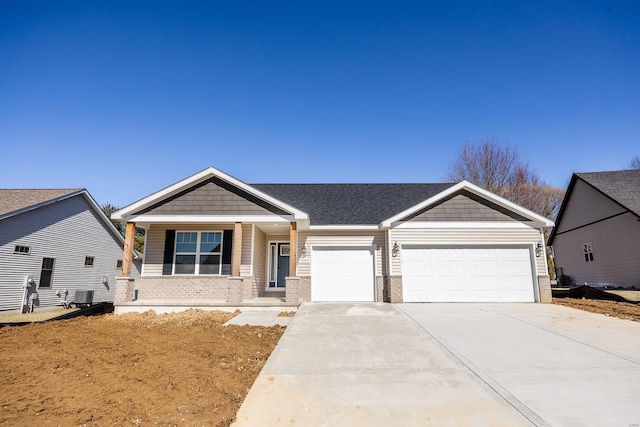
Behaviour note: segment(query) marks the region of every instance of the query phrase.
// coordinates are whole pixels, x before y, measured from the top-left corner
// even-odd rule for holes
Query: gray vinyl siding
[[[267,277],[266,264],[267,266],[267,246],[266,235],[257,225],[255,228],[253,259],[254,265],[253,275],[260,280],[260,286],[264,288]]]
[[[562,268],[562,273],[572,277],[578,286],[586,282],[592,285],[597,284],[606,284],[625,287],[640,287],[640,223],[635,215],[628,213],[571,231],[556,235],[553,243],[556,267]],[[594,260],[590,262],[585,262],[583,248],[584,243],[592,243]],[[564,221],[568,212],[565,211]]]
[[[121,270],[116,268],[117,260],[123,259],[123,246],[108,227],[97,215],[82,195],[73,197],[0,221],[0,310],[19,310],[22,301],[24,276],[32,275],[37,285],[40,285],[40,276],[43,257],[56,259],[50,288],[38,288],[39,307],[59,306],[65,297],[56,297],[56,291],[69,290],[67,300],[72,301],[76,290],[94,290],[94,302],[113,301],[115,277],[121,275]],[[30,246],[31,252],[27,255],[14,253],[15,245]],[[85,256],[94,256],[94,267],[84,267]],[[139,263],[135,263],[132,269],[132,277],[139,277]],[[103,276],[107,278],[107,283],[103,284]]]
[[[572,193],[557,228],[556,233],[561,233],[565,231],[573,229],[625,211],[625,209],[601,193],[577,178]]]
[[[300,232],[298,236],[298,254],[301,254],[301,248],[303,244],[309,249],[308,256],[313,258],[313,246],[375,246],[375,264],[376,276],[380,276],[386,273],[385,269],[386,261],[385,236],[385,231],[369,231],[363,232],[351,231],[328,231],[326,232],[314,231],[308,232]],[[311,263],[298,263],[297,268],[297,272],[298,276],[311,276]]]
[[[136,214],[159,215],[280,215],[286,215],[287,213],[277,208],[256,199],[249,200],[247,195],[236,189],[230,189],[224,188],[214,182],[207,182],[186,193],[170,198],[158,205],[146,209]]]
[[[540,230],[528,227],[524,228],[431,228],[419,229],[397,228],[390,230],[390,245],[397,241],[399,246],[415,244],[434,245],[471,245],[526,244],[533,246],[541,241]],[[401,275],[402,249],[398,257],[391,257],[391,275]],[[547,274],[545,267],[545,261],[543,257],[536,257],[536,268],[538,276]]]
[[[526,221],[527,219],[515,213],[490,203],[486,200],[466,191],[463,191],[450,198],[434,206],[432,206],[408,218],[407,221]]]
[[[146,239],[144,272],[143,276],[158,276],[162,275],[164,255],[165,231],[168,229],[179,231],[213,231],[234,230],[234,223],[227,224],[154,224],[147,230]],[[224,241],[222,245],[228,245],[233,243]],[[249,248],[243,248],[243,252],[251,249]]]

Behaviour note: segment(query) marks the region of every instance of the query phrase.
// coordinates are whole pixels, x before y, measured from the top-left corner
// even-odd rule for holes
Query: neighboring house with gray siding
[[[546,302],[551,299],[545,253],[543,230],[553,226],[553,222],[468,182],[425,184],[247,184],[217,169],[211,167],[127,206],[113,214],[113,218],[127,223],[131,233],[138,226],[146,230],[145,255],[141,277],[137,279],[120,278],[116,295],[116,312],[143,310],[154,305],[165,310],[207,305],[259,303],[263,296],[277,296],[292,304],[302,301],[375,301],[379,302],[480,301],[513,301]],[[138,299],[133,301],[133,286],[138,287]]]
[[[73,302],[76,290],[94,290],[93,302],[114,301],[115,277],[120,275],[124,244],[123,238],[85,189],[0,189],[0,310],[18,310],[22,306],[26,278],[33,277],[33,283],[28,294],[36,293],[37,297],[34,302],[35,308],[59,306],[65,300]],[[132,276],[138,277],[142,260],[133,263]]]
[[[578,285],[586,283],[592,286],[631,287],[640,287],[640,170],[624,170],[620,171],[580,173],[573,174],[559,213],[554,230],[550,236],[549,245],[553,247],[555,258],[555,263],[558,273],[568,276]]]

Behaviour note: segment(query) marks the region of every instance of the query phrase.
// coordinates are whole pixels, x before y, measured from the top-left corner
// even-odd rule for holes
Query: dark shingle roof
[[[374,225],[426,200],[455,184],[249,184],[253,187],[269,195],[309,214],[311,225]]]
[[[583,173],[576,173],[577,176],[617,202],[636,214],[640,216],[640,170],[623,170],[621,171],[595,172]]]
[[[14,212],[36,205],[73,193],[80,191],[80,189],[0,189],[0,217],[10,213]]]

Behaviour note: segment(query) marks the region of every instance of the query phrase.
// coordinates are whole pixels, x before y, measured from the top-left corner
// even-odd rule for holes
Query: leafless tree
[[[635,156],[629,163],[627,167],[627,169],[632,170],[636,170],[640,169],[640,156]]]
[[[445,177],[447,181],[454,182],[466,180],[543,216],[555,219],[564,196],[564,190],[550,186],[544,182],[540,178],[522,159],[517,149],[507,143],[501,144],[495,139],[483,138],[479,144],[473,144],[470,140],[461,148],[458,156],[451,164]]]
[[[111,203],[106,203],[100,207],[101,209],[110,220],[123,237],[125,236],[125,223],[117,221],[111,220],[111,217],[114,212],[120,209],[120,208],[110,204]],[[145,230],[141,228],[136,228],[136,234],[134,240],[134,250],[140,253],[144,253],[144,240]]]

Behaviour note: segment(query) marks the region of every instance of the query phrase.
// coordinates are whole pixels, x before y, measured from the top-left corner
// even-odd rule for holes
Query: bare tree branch
[[[455,182],[466,180],[543,216],[555,219],[564,196],[564,190],[550,186],[542,181],[538,175],[529,168],[528,164],[521,159],[519,152],[508,144],[499,144],[496,139],[483,138],[479,144],[475,145],[469,140],[461,149],[458,156],[451,164],[445,177],[446,181]]]

